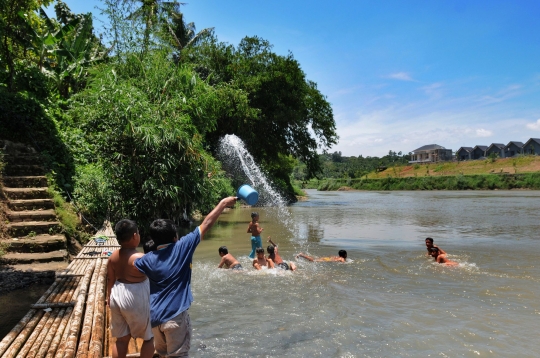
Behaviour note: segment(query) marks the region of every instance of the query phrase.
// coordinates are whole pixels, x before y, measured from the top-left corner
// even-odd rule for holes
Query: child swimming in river
[[[447,266],[456,266],[459,264],[456,262],[452,261],[447,258],[447,254],[441,252],[443,251],[436,247],[432,247],[431,250],[431,256],[434,257],[435,261],[438,263],[442,263],[446,265]]]
[[[312,262],[346,262],[347,258],[347,252],[344,250],[339,250],[338,255],[339,256],[335,256],[316,258],[300,253],[296,255],[296,258],[301,257],[306,259]]]
[[[272,241],[270,237],[268,237],[268,241],[272,244],[267,247],[268,257],[268,258],[272,260],[277,267],[282,269],[284,270],[288,270],[295,271],[296,269],[296,265],[292,262],[288,263],[284,262],[278,252],[278,246]]]
[[[269,269],[273,269],[274,267],[274,262],[270,259],[266,258],[264,254],[264,250],[261,246],[256,249],[257,258],[253,260],[253,267],[258,270],[261,270],[263,266],[267,267]]]
[[[221,260],[219,266],[218,264],[218,268],[222,268],[224,266],[233,270],[241,270],[243,269],[240,263],[230,254],[229,254],[228,250],[226,246],[221,246],[218,250],[218,252],[222,259]]]
[[[252,212],[251,215],[252,220],[248,226],[247,233],[251,233],[251,240],[252,250],[248,258],[255,259],[255,252],[258,247],[262,248],[262,243],[260,235],[264,229],[258,225],[259,218],[259,214],[256,212]]]

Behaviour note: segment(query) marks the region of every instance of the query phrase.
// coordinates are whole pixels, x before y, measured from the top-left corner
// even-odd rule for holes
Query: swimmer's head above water
[[[346,259],[347,259],[347,254],[346,250],[339,250],[338,255],[338,256],[343,258]]]

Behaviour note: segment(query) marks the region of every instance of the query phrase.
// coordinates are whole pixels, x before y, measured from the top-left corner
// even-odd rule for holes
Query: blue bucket
[[[250,186],[246,184],[240,186],[237,192],[237,197],[240,199],[244,200],[247,204],[251,206],[256,204],[258,201],[259,196],[258,192],[254,190],[251,186]]]

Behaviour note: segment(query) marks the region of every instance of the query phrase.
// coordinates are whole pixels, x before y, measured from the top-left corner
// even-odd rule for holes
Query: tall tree
[[[226,116],[218,118],[216,130],[207,135],[207,140],[214,146],[222,135],[233,133],[241,137],[252,154],[268,168],[275,168],[274,175],[288,181],[288,173],[282,173],[276,164],[282,161],[281,156],[291,155],[302,160],[306,164],[308,175],[313,176],[320,168],[317,150],[324,150],[337,143],[336,128],[331,106],[312,81],[307,80],[300,66],[291,53],[285,56],[275,54],[269,42],[258,37],[245,37],[236,48],[219,42],[212,36],[188,52],[185,61],[193,62],[202,77],[215,84],[225,84],[239,88],[248,93],[250,106],[256,110],[257,115],[253,118],[241,118]]]

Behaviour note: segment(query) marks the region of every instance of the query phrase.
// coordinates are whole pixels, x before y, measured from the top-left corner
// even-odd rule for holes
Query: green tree
[[[305,163],[308,176],[311,177],[321,169],[316,150],[329,148],[337,142],[338,137],[335,130],[335,123],[331,107],[314,82],[307,80],[299,64],[290,52],[287,56],[281,56],[274,53],[269,42],[257,37],[245,37],[236,48],[219,42],[215,37],[210,37],[186,53],[183,60],[193,63],[201,76],[213,84],[226,84],[240,89],[248,94],[250,107],[256,111],[254,116],[249,118],[226,114],[218,119],[216,129],[205,136],[214,149],[220,137],[226,134],[236,134],[241,138],[259,163],[265,167],[273,177],[285,177],[291,174],[283,172],[285,169],[274,164],[282,162],[282,157],[291,155]]]

